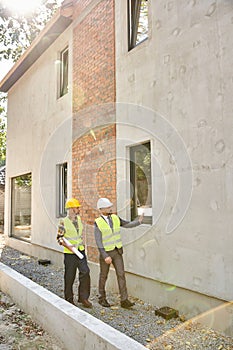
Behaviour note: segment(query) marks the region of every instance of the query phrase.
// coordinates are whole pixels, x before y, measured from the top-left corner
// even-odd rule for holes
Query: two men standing
[[[111,307],[106,298],[105,287],[111,263],[113,264],[116,272],[121,301],[122,308],[130,308],[135,304],[129,301],[126,283],[123,258],[123,250],[120,227],[130,228],[140,225],[143,219],[143,215],[136,220],[131,222],[123,220],[116,215],[111,213],[113,204],[106,198],[100,198],[97,203],[97,207],[101,215],[95,221],[95,231],[94,231],[96,243],[99,250],[100,273],[99,278],[99,304],[105,307]],[[78,301],[82,303],[84,307],[90,308],[92,305],[88,299],[90,295],[90,271],[88,266],[82,239],[82,223],[79,214],[80,203],[76,199],[72,198],[66,201],[66,208],[68,212],[67,217],[62,220],[58,228],[58,233],[57,237],[58,243],[64,246],[64,259],[65,271],[64,275],[65,293],[65,299],[74,305],[73,294],[73,284],[75,279],[77,268],[79,271],[79,278]],[[75,248],[84,256],[81,258],[73,253],[73,248]]]

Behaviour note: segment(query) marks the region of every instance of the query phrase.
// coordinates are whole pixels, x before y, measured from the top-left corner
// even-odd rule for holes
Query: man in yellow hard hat
[[[130,222],[122,219],[118,216],[112,213],[112,202],[107,198],[100,198],[97,203],[97,208],[101,214],[95,221],[95,240],[100,253],[99,260],[100,265],[99,286],[99,304],[105,307],[111,307],[107,300],[105,288],[111,262],[112,263],[116,272],[121,301],[121,307],[128,309],[134,305],[134,303],[128,300],[128,295],[127,291],[124,267],[123,256],[122,258],[123,250],[120,229],[121,226],[127,228],[138,226],[143,222],[143,215],[134,221]]]
[[[73,284],[75,280],[77,269],[79,270],[79,278],[78,297],[78,301],[82,303],[84,307],[91,308],[92,306],[91,302],[88,300],[90,295],[90,271],[88,266],[86,257],[85,253],[85,249],[82,238],[82,233],[83,227],[80,216],[80,204],[78,200],[74,198],[70,198],[66,202],[65,208],[67,209],[67,215],[64,219],[60,220],[60,223],[58,227],[58,233],[57,237],[58,243],[64,247],[64,264],[65,268],[64,277],[64,289],[65,299],[70,303],[74,304]]]

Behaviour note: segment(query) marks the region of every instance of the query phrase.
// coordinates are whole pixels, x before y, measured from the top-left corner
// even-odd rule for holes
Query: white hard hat
[[[105,198],[100,198],[97,202],[97,208],[99,209],[111,207],[113,204],[114,203],[111,203],[109,199]]]

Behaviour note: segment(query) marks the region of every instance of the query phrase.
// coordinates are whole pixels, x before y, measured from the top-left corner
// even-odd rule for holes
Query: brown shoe
[[[92,308],[92,304],[89,300],[85,299],[84,299],[80,300],[80,301],[84,307],[88,308]]]
[[[122,308],[126,308],[126,309],[130,308],[136,304],[133,302],[131,302],[127,299],[123,301],[121,301],[121,306]]]
[[[110,307],[111,306],[105,298],[100,298],[99,301],[98,301],[101,306],[106,307]]]

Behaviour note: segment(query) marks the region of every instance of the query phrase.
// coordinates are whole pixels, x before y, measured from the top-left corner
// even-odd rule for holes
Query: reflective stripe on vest
[[[64,218],[64,222],[65,232],[64,237],[73,245],[78,249],[80,250],[84,250],[84,247],[82,239],[82,233],[83,227],[80,216],[77,216],[78,226],[78,233],[73,223],[72,222],[68,217]],[[74,254],[68,249],[68,248],[64,247],[64,253]]]
[[[117,247],[118,248],[122,248],[122,243],[120,231],[120,220],[118,216],[112,213],[111,217],[113,224],[113,229],[110,227],[103,217],[98,217],[95,221],[98,227],[102,234],[102,240],[105,251],[109,251],[113,250]]]

